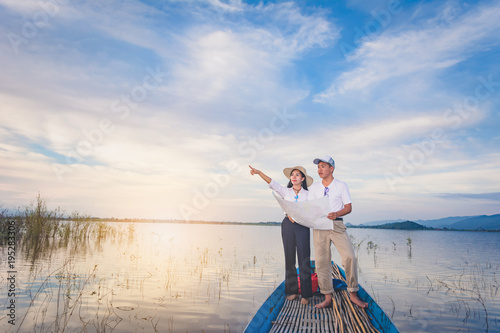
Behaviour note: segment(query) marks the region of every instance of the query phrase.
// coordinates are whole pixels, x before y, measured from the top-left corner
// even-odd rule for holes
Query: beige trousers
[[[348,235],[343,221],[334,221],[334,230],[313,230],[313,236],[315,252],[316,271],[318,276],[318,282],[322,294],[330,294],[334,292],[332,280],[331,253],[330,246],[332,241],[341,256],[342,264],[346,273],[347,290],[350,292],[355,292],[359,290],[358,281],[358,276],[357,261],[352,244]]]

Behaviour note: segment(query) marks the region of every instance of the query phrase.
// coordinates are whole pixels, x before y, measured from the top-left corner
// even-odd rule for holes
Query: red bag
[[[311,274],[312,290],[313,294],[317,292],[318,290],[318,280],[317,273],[313,273]],[[300,276],[298,276],[298,285],[299,293],[301,293],[300,280]]]

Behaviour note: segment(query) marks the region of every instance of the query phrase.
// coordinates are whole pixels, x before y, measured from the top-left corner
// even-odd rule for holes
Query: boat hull
[[[284,280],[273,292],[267,299],[259,309],[253,318],[246,327],[244,332],[250,333],[257,332],[270,332],[271,329],[285,303],[285,291]],[[381,332],[388,333],[399,333],[397,328],[386,314],[367,292],[361,287],[361,286],[358,292],[358,296],[363,300],[368,303],[368,307],[366,311],[374,328]],[[341,267],[332,262],[339,270],[345,280],[345,273]],[[314,261],[312,261],[310,266],[314,269],[315,265]]]

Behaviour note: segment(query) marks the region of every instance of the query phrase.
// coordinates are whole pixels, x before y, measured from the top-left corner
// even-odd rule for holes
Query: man
[[[346,228],[344,224],[342,216],[349,214],[352,210],[352,202],[350,196],[349,190],[346,184],[333,177],[333,172],[335,168],[334,160],[329,155],[323,157],[314,159],[313,163],[318,165],[318,174],[323,182],[316,182],[309,187],[309,200],[318,198],[324,196],[328,196],[331,213],[328,214],[328,218],[332,220],[333,226],[333,230],[313,230],[313,235],[315,251],[316,269],[318,276],[318,281],[321,292],[325,295],[325,300],[315,306],[318,308],[323,308],[329,306],[332,301],[332,295],[334,291],[332,280],[331,253],[330,248],[332,241],[338,250],[342,260],[342,264],[346,273],[347,291],[349,292],[351,302],[365,309],[368,304],[360,299],[357,294],[358,289],[357,262],[352,244],[346,232]]]

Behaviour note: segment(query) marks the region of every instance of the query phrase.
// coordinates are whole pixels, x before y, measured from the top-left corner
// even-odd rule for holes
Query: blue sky
[[[249,163],[285,185],[282,168],[302,164],[318,182],[314,158],[330,154],[336,161],[335,177],[349,184],[354,208],[347,220],[352,223],[391,219],[431,219],[451,216],[499,213],[500,177],[500,107],[500,38],[500,3],[496,1],[261,1],[28,1],[0,0],[0,97],[0,204],[7,209],[29,204],[39,191],[51,207],[105,217],[129,217],[235,221],[280,221],[283,215],[265,183],[247,172]]]

